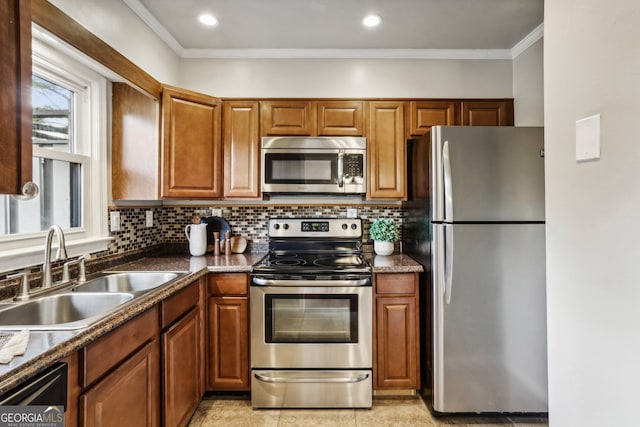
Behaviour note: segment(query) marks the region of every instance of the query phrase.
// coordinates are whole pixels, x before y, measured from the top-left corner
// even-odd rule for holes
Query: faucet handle
[[[76,259],[67,262],[63,264],[63,269],[61,283],[65,283],[70,281],[70,277],[69,268],[71,265],[78,264],[78,282],[86,282],[85,256],[83,255]]]
[[[19,288],[14,298],[15,301],[23,301],[29,298],[29,289],[30,291],[28,276],[27,272],[23,272],[19,273],[12,274],[7,276],[8,279],[19,278]]]
[[[85,256],[83,255],[78,258],[78,283],[82,283],[87,281],[86,277]]]

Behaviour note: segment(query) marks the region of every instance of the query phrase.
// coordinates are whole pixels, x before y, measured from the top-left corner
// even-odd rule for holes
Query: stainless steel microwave
[[[366,138],[362,137],[263,137],[261,144],[261,189],[263,193],[360,194],[366,193]]]

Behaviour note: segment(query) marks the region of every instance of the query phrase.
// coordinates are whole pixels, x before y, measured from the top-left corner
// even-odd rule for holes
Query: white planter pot
[[[376,254],[384,256],[390,255],[392,254],[394,250],[394,246],[393,242],[385,241],[374,241],[374,250]]]

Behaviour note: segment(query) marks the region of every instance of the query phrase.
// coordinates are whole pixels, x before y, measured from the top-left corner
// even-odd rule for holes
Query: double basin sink
[[[60,290],[19,303],[9,303],[0,309],[0,329],[61,330],[73,330],[87,327],[104,318],[135,298],[187,274],[172,272],[117,272],[113,273],[103,273],[83,283],[66,285]]]

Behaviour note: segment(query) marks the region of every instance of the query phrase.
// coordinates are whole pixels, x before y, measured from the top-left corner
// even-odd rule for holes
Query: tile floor
[[[372,409],[294,410],[261,409],[252,411],[250,400],[246,398],[210,396],[204,398],[192,418],[189,427],[200,427],[223,426],[227,427],[244,426],[274,427],[287,426],[302,426],[395,427],[415,426],[434,427],[454,426],[461,427],[467,426],[474,427],[543,427],[548,425],[546,417],[504,416],[451,416],[434,418],[420,397],[387,398],[375,397]]]

